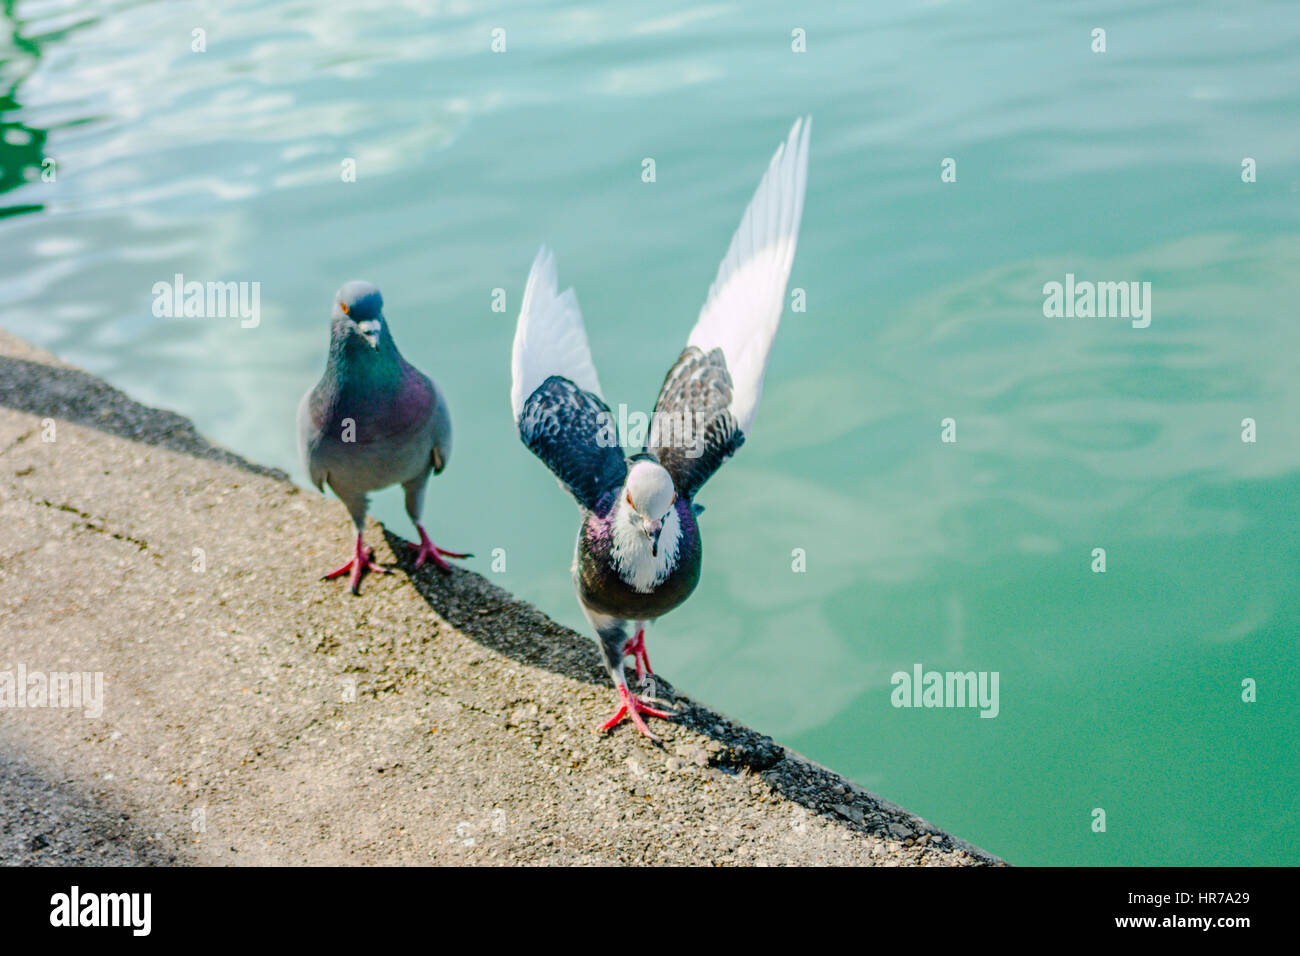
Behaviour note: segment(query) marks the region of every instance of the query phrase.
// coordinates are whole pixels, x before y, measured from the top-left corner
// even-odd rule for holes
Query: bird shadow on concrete
[[[609,685],[609,680],[601,664],[594,642],[553,621],[543,613],[476,573],[459,567],[447,574],[428,564],[416,571],[405,539],[383,526],[384,537],[399,563],[396,568],[406,575],[418,592],[437,614],[476,641],[515,661],[597,686]]]
[[[258,465],[212,443],[203,437],[189,420],[175,413],[140,404],[96,377],[78,369],[8,356],[0,355],[0,405],[35,416],[66,421],[131,440],[158,446],[195,457],[221,462],[251,473],[288,480],[283,471]]]
[[[651,727],[662,739],[661,747],[691,763],[711,766],[728,773],[748,773],[759,775],[783,796],[813,813],[854,831],[892,840],[910,839],[928,833],[936,849],[966,849],[981,862],[998,862],[979,850],[944,834],[905,810],[882,799],[761,734],[675,691],[669,682],[656,673],[653,698],[669,705],[678,715],[670,722],[653,721]],[[398,567],[436,614],[478,643],[514,661],[610,690],[611,708],[615,697],[593,640],[570,630],[476,573],[458,567],[449,574],[428,566],[416,571],[403,538],[384,527],[385,540],[398,560]],[[612,733],[636,733],[626,724]]]

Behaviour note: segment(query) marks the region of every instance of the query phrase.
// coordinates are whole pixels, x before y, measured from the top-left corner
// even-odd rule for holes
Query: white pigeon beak
[[[662,530],[662,522],[654,519],[642,518],[642,525],[643,531],[651,543],[652,553],[652,557],[656,557],[658,541]]]
[[[381,327],[380,321],[376,319],[369,319],[357,323],[357,328],[373,349],[378,349],[379,335]]]

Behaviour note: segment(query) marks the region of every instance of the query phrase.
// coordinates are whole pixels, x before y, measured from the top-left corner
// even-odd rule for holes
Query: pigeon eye
[[[635,508],[635,506],[631,496],[629,492],[626,496],[626,501],[629,506]]]
[[[349,306],[345,303],[340,303],[340,307],[342,311],[345,315],[349,314]]]

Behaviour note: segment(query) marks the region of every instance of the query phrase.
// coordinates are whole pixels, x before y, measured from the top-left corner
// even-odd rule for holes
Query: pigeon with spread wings
[[[603,661],[620,698],[617,712],[601,729],[611,729],[627,715],[646,736],[653,736],[641,715],[668,718],[673,714],[650,707],[630,692],[624,670],[626,657],[633,657],[638,678],[651,670],[644,644],[645,625],[681,605],[699,583],[702,547],[694,496],[718,467],[742,445],[753,422],[771,347],[781,316],[801,218],[806,184],[810,120],[798,120],[776,152],[735,233],[686,346],[669,371],[659,394],[645,451],[626,458],[622,452],[615,419],[603,397],[574,291],[559,292],[554,256],[544,247],[532,264],[514,337],[512,407],[523,443],[547,465],[578,504],[581,518],[572,573],[580,604],[597,635]]]

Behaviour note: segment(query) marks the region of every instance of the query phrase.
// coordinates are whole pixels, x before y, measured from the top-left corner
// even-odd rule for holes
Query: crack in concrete
[[[2,457],[31,437],[35,433],[35,429],[30,429],[17,437],[11,443],[0,450],[0,457]]]
[[[54,503],[47,499],[28,498],[33,504],[76,515],[86,522],[81,526],[86,529],[97,533],[104,534],[116,540],[132,544],[140,551],[148,554],[157,561],[160,561],[160,556],[152,550],[147,542],[129,535],[108,529],[106,519],[94,515],[70,505]]]

